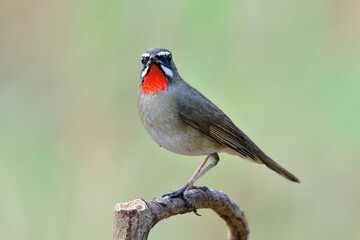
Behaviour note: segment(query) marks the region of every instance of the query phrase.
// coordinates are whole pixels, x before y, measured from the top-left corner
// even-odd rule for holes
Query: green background
[[[175,62],[183,78],[214,102],[269,155],[301,179],[301,184],[291,183],[263,166],[250,163],[234,156],[223,154],[217,167],[196,183],[223,191],[243,207],[248,218],[252,239],[360,239],[360,28],[360,2],[351,0],[287,1],[283,0],[231,1],[90,1],[84,0],[66,1],[0,1],[0,239],[112,239],[112,211],[116,202],[125,202],[140,196],[147,200],[183,186],[203,158],[177,155],[158,147],[147,134],[139,119],[136,107],[136,98],[141,67],[140,56],[149,47],[164,47],[172,51]],[[189,214],[174,217],[159,223],[151,232],[150,239],[225,239],[227,229],[225,223],[209,210],[200,210],[201,217]]]

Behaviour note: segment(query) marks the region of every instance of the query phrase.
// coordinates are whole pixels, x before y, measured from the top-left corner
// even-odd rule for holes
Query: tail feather
[[[294,182],[300,183],[300,180],[295,176],[277,163],[265,154],[266,153],[261,152],[256,154],[259,159],[269,168],[273,170],[287,179]]]

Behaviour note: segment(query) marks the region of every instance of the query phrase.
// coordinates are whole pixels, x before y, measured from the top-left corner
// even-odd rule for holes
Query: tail
[[[257,152],[256,154],[259,159],[269,168],[273,170],[287,179],[294,182],[300,183],[300,180],[295,176],[284,168],[278,164],[265,154],[266,153],[261,152]]]

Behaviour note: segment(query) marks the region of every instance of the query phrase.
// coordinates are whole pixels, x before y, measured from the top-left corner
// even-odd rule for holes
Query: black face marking
[[[172,57],[171,53],[167,50],[162,48],[151,48],[153,49],[149,49],[142,54],[141,59],[142,66],[141,77],[140,77],[143,83],[144,80],[151,68],[152,64],[156,64],[168,79],[171,84],[172,80],[172,79],[174,75],[174,68],[176,72],[176,68],[174,62],[172,61]]]
[[[158,55],[160,56],[156,56],[159,61],[164,62],[165,62],[165,58],[164,55]]]
[[[169,64],[171,62],[172,58],[172,56],[170,54],[166,56],[166,60]]]
[[[155,57],[160,63],[161,64],[169,68],[173,67],[172,66],[172,57],[170,52],[166,51],[161,51],[157,53],[156,52]]]
[[[145,65],[147,64],[149,60],[149,56],[142,56],[141,62],[144,66]]]

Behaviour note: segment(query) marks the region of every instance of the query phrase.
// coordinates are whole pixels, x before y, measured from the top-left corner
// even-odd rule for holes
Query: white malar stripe
[[[144,78],[148,71],[149,67],[148,65],[143,71],[141,75],[142,78]]]
[[[166,55],[170,55],[170,52],[166,51],[161,51],[156,54],[158,56]]]
[[[149,57],[151,55],[148,53],[144,53],[143,52],[142,57]]]
[[[173,73],[172,70],[161,64],[162,65],[160,65],[163,70],[167,76],[172,78],[173,77]]]

